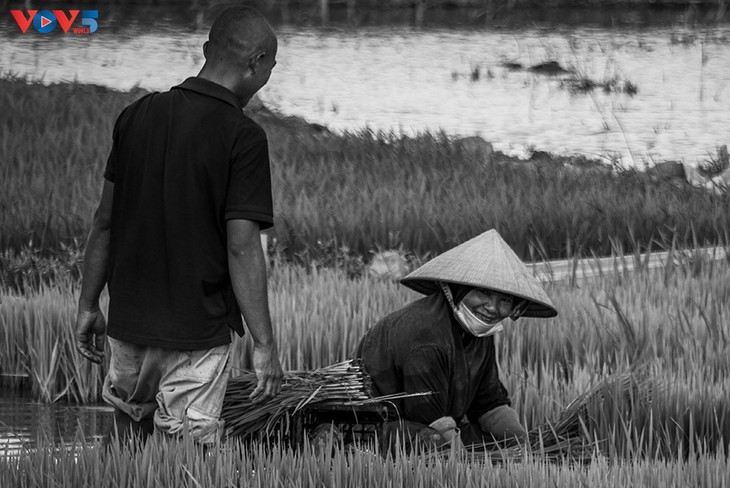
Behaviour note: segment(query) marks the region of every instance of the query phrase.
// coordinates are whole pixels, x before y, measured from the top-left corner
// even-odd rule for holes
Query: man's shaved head
[[[208,60],[214,63],[228,63],[237,64],[245,61],[248,57],[260,52],[268,52],[276,48],[276,37],[271,27],[265,18],[256,10],[249,7],[237,6],[228,8],[222,12],[215,20],[210,30]]]
[[[198,76],[218,84],[228,89],[236,95],[243,105],[247,104],[256,92],[266,84],[276,63],[277,41],[275,33],[264,17],[256,10],[248,7],[236,6],[224,10],[214,21],[209,34],[209,40],[202,46],[206,61]]]

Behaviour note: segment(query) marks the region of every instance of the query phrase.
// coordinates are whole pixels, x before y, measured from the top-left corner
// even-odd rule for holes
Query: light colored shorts
[[[172,435],[181,434],[186,427],[193,438],[200,443],[215,443],[223,433],[223,421],[219,419],[231,368],[230,356],[231,344],[205,350],[183,351],[136,345],[109,338],[111,351],[109,371],[105,379],[102,396],[105,401],[138,422],[153,415],[155,429]]]

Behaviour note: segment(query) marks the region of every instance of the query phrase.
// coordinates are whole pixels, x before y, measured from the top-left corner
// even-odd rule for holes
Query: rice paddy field
[[[560,486],[611,486],[620,482],[632,486],[724,486],[730,484],[727,450],[730,437],[730,367],[727,322],[730,300],[730,268],[726,262],[704,263],[669,263],[665,269],[607,276],[581,283],[552,285],[547,289],[562,315],[550,320],[523,319],[507,327],[497,342],[503,381],[512,395],[513,404],[529,429],[557,422],[563,409],[590,389],[599,386],[602,396],[588,404],[581,431],[596,455],[587,465],[547,462],[538,454],[510,459],[493,467],[489,457],[429,456],[404,452],[381,456],[368,451],[336,451],[332,458],[304,450],[294,451],[284,447],[250,449],[229,440],[220,456],[206,457],[191,447],[154,438],[141,448],[118,447],[106,450],[90,446],[69,452],[43,448],[0,461],[0,486],[83,486],[103,486],[112,479],[120,486],[160,483],[164,486],[223,486],[246,484],[254,486],[360,486],[382,478],[393,486],[447,485],[452,486],[543,486],[552,480]],[[417,296],[396,284],[364,276],[354,278],[340,268],[306,268],[290,264],[272,265],[269,294],[284,369],[311,369],[349,358],[358,339],[371,323]],[[103,367],[91,366],[75,353],[71,332],[78,286],[71,281],[20,294],[4,289],[0,309],[2,371],[29,371],[34,394],[46,401],[94,402],[99,399]],[[235,368],[248,368],[245,340],[238,343]],[[620,380],[628,374],[632,381],[628,386]]]
[[[420,258],[440,252],[494,227],[523,259],[609,254],[617,247],[630,251],[674,239],[679,247],[716,242],[730,226],[729,196],[713,194],[668,180],[654,181],[640,170],[625,170],[608,176],[583,156],[556,156],[535,150],[529,160],[517,160],[496,152],[482,159],[444,134],[422,134],[416,137],[370,132],[339,134],[264,110],[251,115],[266,129],[270,143],[276,222],[270,235],[280,253],[288,259],[303,262],[347,262],[351,256],[367,258],[372,250],[399,248]],[[7,76],[0,79],[0,229],[0,249],[39,249],[47,253],[67,247],[79,248],[85,240],[99,195],[115,117],[125,105],[144,94],[140,90],[124,93],[92,85],[27,83]],[[595,171],[579,169],[592,166]]]
[[[229,440],[219,450],[204,452],[189,441],[152,438],[145,444],[78,445],[72,450],[48,445],[0,459],[0,486],[511,486],[730,486],[730,326],[730,262],[689,259],[669,259],[662,268],[606,274],[593,279],[545,285],[561,315],[551,320],[523,319],[507,325],[496,341],[502,379],[526,428],[549,430],[576,398],[584,400],[575,432],[584,439],[589,459],[559,461],[538,449],[518,454],[378,452],[377,448],[347,449],[335,444],[332,453],[265,443],[252,446]],[[634,170],[611,176],[563,171],[565,159],[539,153],[529,162],[512,161],[498,153],[489,164],[473,159],[445,136],[428,134],[413,139],[387,134],[333,134],[266,112],[256,114],[270,135],[278,218],[270,252],[269,285],[270,306],[283,365],[286,370],[309,370],[348,359],[365,330],[383,316],[419,296],[412,291],[364,272],[372,251],[397,247],[413,264],[494,226],[523,258],[588,256],[622,252],[631,260],[635,251],[726,242],[728,198],[649,178]],[[26,374],[14,387],[30,389],[43,402],[98,403],[105,366],[93,366],[74,351],[72,334],[83,242],[95,206],[114,115],[136,95],[87,86],[28,84],[8,78],[0,84],[0,131],[0,373]],[[247,341],[236,343],[235,372],[250,368]]]

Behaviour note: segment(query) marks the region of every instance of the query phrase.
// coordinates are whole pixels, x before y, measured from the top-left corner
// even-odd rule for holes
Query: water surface
[[[615,27],[608,23],[487,26],[481,25],[431,25],[420,29],[407,25],[373,25],[323,28],[306,25],[279,26],[279,61],[270,82],[260,93],[266,103],[286,114],[298,115],[336,130],[368,129],[409,133],[442,130],[451,135],[480,135],[500,148],[520,153],[530,147],[562,153],[585,153],[636,165],[655,160],[677,159],[696,165],[719,145],[727,143],[730,132],[730,23],[715,23],[696,26],[666,22],[653,25],[642,17]],[[90,36],[18,34],[4,28],[0,33],[0,68],[49,82],[74,80],[125,89],[137,86],[161,91],[198,72],[204,61],[201,46],[207,35],[207,26],[162,17],[153,21],[124,17]],[[528,67],[546,61],[555,61],[578,76],[598,82],[614,79],[637,86],[636,96],[597,89],[588,93],[573,93],[561,85],[566,75],[554,77],[503,67],[506,61]]]
[[[58,403],[51,405],[38,403],[29,396],[16,390],[0,389],[0,456],[16,454],[21,451],[34,449],[40,441],[61,445],[70,445],[82,439],[92,444],[101,440],[113,426],[113,411],[108,405],[76,406]]]

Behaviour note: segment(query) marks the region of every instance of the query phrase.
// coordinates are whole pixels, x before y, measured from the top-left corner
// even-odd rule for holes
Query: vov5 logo
[[[81,12],[81,27],[73,27],[72,32],[76,34],[90,34],[95,32],[98,27],[98,10],[69,10],[68,14],[62,10],[55,10],[28,10],[26,15],[20,10],[11,10],[10,12],[23,33],[26,33],[31,23],[37,32],[43,34],[47,34],[55,30],[57,26],[60,26],[64,33],[68,33],[74,22]]]

